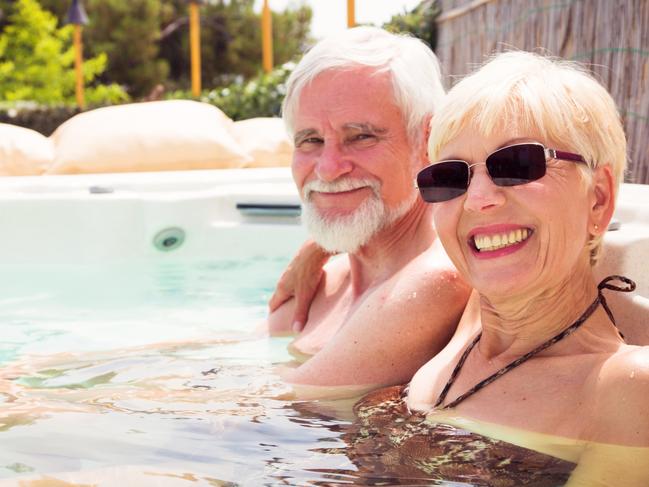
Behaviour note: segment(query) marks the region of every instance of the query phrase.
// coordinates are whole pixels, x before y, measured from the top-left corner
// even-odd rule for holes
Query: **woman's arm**
[[[649,397],[649,347],[625,346],[603,364],[598,375],[598,385],[595,397],[595,412],[593,418],[594,441],[588,444],[580,458],[567,486],[612,486],[639,487],[649,485],[649,409],[646,402]]]
[[[274,293],[269,302],[269,309],[272,313],[289,300],[294,297],[293,314],[291,324],[292,331],[297,333],[302,330],[308,317],[309,310],[323,274],[323,267],[331,256],[312,240],[307,240],[298,251],[279,280]]]

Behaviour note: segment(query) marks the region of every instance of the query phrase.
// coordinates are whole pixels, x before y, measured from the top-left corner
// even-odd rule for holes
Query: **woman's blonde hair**
[[[477,71],[465,77],[448,92],[447,97],[431,122],[431,131],[428,143],[428,153],[431,161],[437,160],[440,149],[457,136],[461,130],[469,126],[475,127],[481,134],[488,136],[495,131],[514,126],[558,145],[562,149],[577,153],[583,156],[591,170],[601,166],[610,166],[615,180],[615,196],[623,179],[626,163],[626,138],[615,103],[606,89],[579,64],[528,52],[512,51],[495,55]],[[593,236],[589,242],[592,264],[596,262],[601,249],[601,236]],[[590,171],[584,167],[585,180],[589,181]]]

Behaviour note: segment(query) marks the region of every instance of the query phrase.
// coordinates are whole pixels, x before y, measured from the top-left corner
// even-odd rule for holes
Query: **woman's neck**
[[[572,324],[594,300],[597,295],[597,288],[591,269],[588,265],[569,273],[564,280],[551,283],[534,293],[528,291],[517,296],[493,297],[481,296],[482,336],[478,347],[482,355],[489,359],[500,357],[506,360],[517,358],[556,335]]]

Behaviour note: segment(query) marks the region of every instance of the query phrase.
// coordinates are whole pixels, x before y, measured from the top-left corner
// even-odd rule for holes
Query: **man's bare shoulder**
[[[416,370],[442,349],[453,335],[470,293],[470,288],[461,278],[439,245],[417,256],[384,281],[367,290],[366,294],[355,301],[350,299],[349,293],[343,295],[342,300],[328,308],[329,318],[335,319],[311,324],[294,343],[306,348],[308,339],[320,346],[320,350],[288,378],[290,382],[324,385],[357,384],[388,385],[408,381]],[[316,342],[313,337],[321,335],[327,338]],[[320,299],[332,299],[336,295],[328,295]]]
[[[464,304],[467,300],[471,289],[469,285],[464,281],[439,242],[437,240],[428,250],[419,255],[400,271],[395,277],[400,289],[406,292],[411,292],[422,298],[416,301],[422,305],[426,306],[426,299],[435,299],[436,303],[447,301],[454,304],[458,299]]]

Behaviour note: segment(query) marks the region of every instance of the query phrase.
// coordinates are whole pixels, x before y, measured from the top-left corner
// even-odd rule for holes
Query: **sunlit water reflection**
[[[341,401],[301,401],[292,399],[290,388],[279,379],[275,367],[292,359],[286,351],[287,339],[263,337],[254,331],[266,313],[266,302],[287,259],[252,259],[244,261],[218,261],[177,264],[157,263],[86,268],[6,269],[0,287],[0,480],[29,479],[20,485],[54,485],[52,478],[78,485],[363,485],[490,485],[490,470],[472,468],[472,455],[463,455],[463,464],[425,470],[421,458],[412,457],[414,468],[400,468],[411,452],[385,445],[385,438],[401,435],[402,413],[386,426],[353,422],[352,399]]]
[[[335,425],[345,422],[324,418],[302,419],[289,400],[281,399],[288,389],[274,373],[274,364],[288,361],[286,340],[261,337],[254,333],[255,326],[265,315],[267,298],[286,259],[206,262],[181,265],[160,264],[86,269],[61,268],[16,270],[1,284],[0,320],[3,339],[0,351],[1,374],[0,391],[0,478],[11,478],[21,474],[91,471],[104,472],[117,466],[137,473],[145,469],[253,485],[272,479],[293,479],[288,482],[298,484],[321,475],[310,472],[309,466],[344,470],[350,466],[344,454],[320,453],[316,450],[341,447]]]

